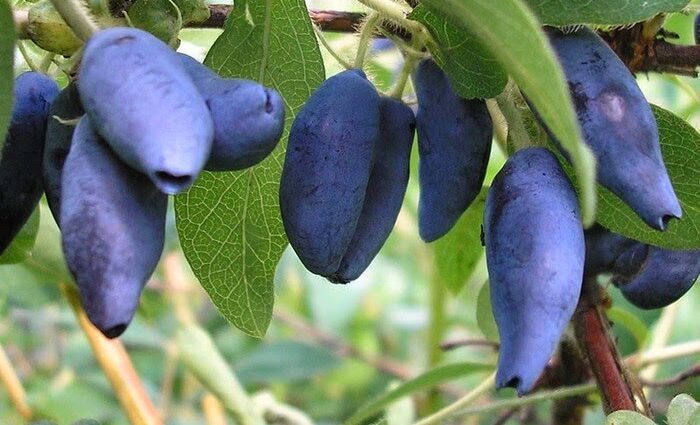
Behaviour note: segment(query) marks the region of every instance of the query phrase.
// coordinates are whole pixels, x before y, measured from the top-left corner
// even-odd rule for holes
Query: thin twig
[[[303,336],[314,342],[327,348],[340,357],[353,357],[359,359],[388,374],[404,380],[410,379],[414,377],[412,370],[406,366],[389,358],[371,356],[361,352],[354,347],[334,336],[306,322],[302,318],[280,308],[276,307],[273,313],[274,318],[295,330],[297,335]]]
[[[15,408],[25,421],[29,421],[33,417],[33,413],[27,401],[26,393],[22,384],[5,351],[0,344],[0,380],[5,388],[10,399]]]
[[[440,348],[444,351],[448,351],[459,348],[463,347],[472,346],[482,346],[489,347],[497,351],[499,347],[499,343],[483,339],[460,339],[458,340],[453,340],[444,342],[440,344]]]
[[[504,425],[508,422],[510,418],[520,411],[521,407],[514,407],[501,414],[493,424],[494,425]]]
[[[76,289],[66,284],[61,284],[62,292],[72,308],[80,325],[92,348],[97,360],[111,384],[115,394],[121,405],[125,414],[132,425],[162,425],[163,421],[159,416],[156,408],[149,397],[122,343],[116,339],[108,339],[96,328],[91,324],[82,307]]]
[[[219,400],[211,393],[207,392],[202,398],[201,403],[203,413],[207,425],[227,425],[225,409]]]
[[[657,380],[655,381],[640,379],[641,386],[656,388],[660,387],[664,387],[676,385],[688,379],[695,377],[700,376],[700,365],[695,365],[689,369],[679,373],[674,377],[663,380]]]
[[[435,413],[415,423],[415,425],[430,425],[443,423],[448,418],[452,416],[457,412],[475,401],[480,397],[495,387],[495,372],[491,374],[470,392],[458,400]]]

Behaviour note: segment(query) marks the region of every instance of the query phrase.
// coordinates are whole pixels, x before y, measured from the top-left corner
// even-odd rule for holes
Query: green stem
[[[42,72],[40,67],[32,58],[29,52],[26,47],[25,42],[20,41],[16,44],[24,60],[30,69],[35,72]]]
[[[423,55],[420,51],[424,44],[422,37],[415,35],[411,44],[410,48],[405,50],[406,57],[405,62],[390,96],[397,99],[401,99],[410,75],[414,68],[417,61]]]
[[[81,39],[85,41],[100,29],[92,17],[88,8],[81,0],[51,0],[51,2],[75,34]]]
[[[423,425],[440,424],[444,423],[446,419],[453,416],[457,412],[473,402],[481,396],[491,390],[495,385],[495,372],[491,374],[475,388],[470,392],[458,400],[432,415],[417,422],[413,425]]]
[[[313,27],[318,39],[329,54],[342,66],[346,69],[350,69],[354,66],[347,61],[342,58],[330,45],[323,34],[323,33],[318,27],[314,25]]]
[[[427,346],[427,368],[431,369],[441,362],[444,354],[440,346],[445,329],[446,319],[445,309],[446,297],[446,291],[444,286],[438,278],[437,272],[434,265],[429,288],[430,305],[430,314],[428,327]],[[435,389],[429,392],[427,404],[429,411],[433,411],[437,409],[439,405],[439,391]]]
[[[55,54],[49,52],[45,55],[40,64],[40,69],[42,73],[47,74],[54,60]]]
[[[501,112],[505,118],[508,124],[508,133],[513,143],[513,147],[516,151],[525,148],[533,146],[533,144],[523,123],[522,116],[515,105],[513,98],[513,90],[515,90],[513,85],[509,83],[509,87],[496,97],[496,101]]]
[[[485,405],[461,410],[455,413],[453,417],[461,417],[471,415],[479,415],[503,410],[513,408],[521,407],[541,402],[589,394],[597,391],[597,387],[595,383],[588,383],[554,390],[541,391],[534,394],[518,398],[513,398],[500,401]]]
[[[375,29],[380,21],[380,15],[375,11],[369,13],[361,28],[359,43],[354,63],[354,67],[358,69],[362,69],[363,65],[369,45],[373,37]]]
[[[507,121],[499,107],[495,99],[486,99],[486,105],[494,125],[494,135],[497,144],[504,156],[508,157],[508,149],[507,144],[508,140],[508,125]]]

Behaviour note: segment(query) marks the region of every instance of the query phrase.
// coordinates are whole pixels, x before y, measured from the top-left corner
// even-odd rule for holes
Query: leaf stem
[[[330,45],[330,44],[323,34],[323,32],[315,25],[313,25],[314,32],[315,32],[318,39],[323,46],[326,50],[338,63],[346,69],[350,69],[354,66],[347,61],[341,57],[340,57],[339,53],[334,50]]]
[[[410,48],[405,50],[405,62],[395,84],[390,96],[396,99],[401,99],[410,75],[415,67],[416,63],[421,56],[419,48],[420,49],[424,43],[422,37],[415,35],[411,44]]]
[[[84,41],[88,39],[100,29],[91,15],[86,5],[80,0],[50,0],[55,8],[78,37]]]
[[[494,125],[494,135],[497,144],[504,156],[508,157],[508,133],[509,129],[507,120],[500,109],[496,100],[494,99],[486,99],[486,105]]]
[[[48,52],[43,58],[40,64],[40,69],[42,73],[47,74],[54,60],[55,54]]]
[[[374,34],[376,27],[380,21],[380,15],[375,11],[369,13],[362,26],[360,33],[359,42],[354,63],[354,67],[358,69],[362,69],[368,48]]]
[[[511,81],[503,92],[496,97],[496,101],[501,112],[508,124],[508,133],[513,144],[514,151],[533,146],[533,143],[523,123],[522,115],[517,108],[513,99],[514,95],[515,86]]]
[[[473,402],[481,396],[492,389],[495,385],[495,372],[493,372],[473,390],[458,400],[432,415],[425,418],[415,423],[414,425],[428,425],[444,423],[444,420],[454,415],[458,411]]]
[[[26,47],[25,42],[20,41],[16,44],[24,60],[30,69],[35,72],[41,72],[40,66],[35,62],[30,53]]]

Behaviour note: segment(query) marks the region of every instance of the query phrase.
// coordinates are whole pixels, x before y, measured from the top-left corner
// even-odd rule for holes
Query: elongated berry
[[[668,175],[661,153],[657,125],[651,109],[632,75],[610,47],[594,32],[587,28],[581,28],[576,31],[565,33],[555,29],[548,29],[549,39],[559,58],[567,79],[585,141],[592,149],[598,161],[598,181],[623,200],[650,226],[663,231],[671,218],[681,218],[682,211]]]
[[[45,141],[45,145],[42,163],[42,179],[49,208],[57,223],[59,222],[60,212],[61,182],[62,170],[71,145],[75,124],[64,122],[79,118],[84,113],[77,90],[77,85],[72,83],[62,90],[53,103],[49,112]]]
[[[211,152],[204,169],[211,171],[229,171],[245,169],[257,164],[269,155],[277,145],[284,129],[285,110],[283,100],[277,91],[263,86],[257,82],[243,79],[227,79],[221,78],[209,68],[186,55],[180,55],[180,59],[203,97],[211,113],[214,125],[214,139]]]
[[[164,43],[148,33],[134,28],[111,28],[100,31],[89,39],[84,50],[79,76],[79,90],[82,103],[96,130],[110,145],[120,158],[131,166],[147,175],[163,193],[172,194],[179,193],[190,186],[203,168],[209,156],[214,135],[214,128],[211,116],[205,102],[175,53]]]
[[[529,148],[518,151],[509,159],[494,180],[487,195],[484,217],[484,237],[493,311],[500,337],[500,346],[496,380],[497,387],[515,387],[520,395],[529,391],[545,367],[577,305],[583,277],[585,246],[576,195],[572,186],[553,154],[544,148]]]
[[[85,114],[74,131],[71,149],[63,167],[60,225],[62,233],[62,247],[67,264],[78,286],[81,300],[90,321],[109,338],[119,336],[129,324],[138,306],[141,292],[147,280],[155,269],[163,248],[167,198],[146,176],[126,165],[93,130],[89,117]]]
[[[416,117],[419,153],[419,173],[420,195],[418,211],[419,233],[424,242],[432,242],[447,233],[480,192],[485,177],[491,146],[493,125],[484,101],[479,99],[467,100],[458,96],[446,75],[432,59],[424,59],[417,67],[414,78],[418,105]]]
[[[307,269],[322,276],[329,276],[337,271],[352,239],[363,207],[367,186],[374,162],[376,148],[379,138],[380,117],[379,96],[362,71],[353,69],[342,72],[328,79],[313,93],[295,119],[291,129],[280,185],[280,205],[283,223],[289,242]]]
[[[31,215],[43,193],[41,178],[41,167],[47,118],[51,103],[60,90],[53,80],[42,74],[34,72],[26,72],[16,78],[14,84],[14,100],[11,119],[0,157],[0,254],[7,248]]]
[[[353,237],[343,257],[338,270],[328,278],[333,282],[344,283],[357,279],[369,265],[384,244],[394,226],[401,207],[408,183],[411,149],[413,142],[415,126],[415,117],[412,110],[400,101],[382,96],[380,103],[380,134],[375,162],[369,179],[363,206]]]
[[[672,250],[644,244],[638,242],[619,257],[613,268],[614,273],[612,281],[620,290],[625,298],[638,307],[645,309],[655,309],[664,307],[680,299],[694,284],[700,274],[700,250]]]

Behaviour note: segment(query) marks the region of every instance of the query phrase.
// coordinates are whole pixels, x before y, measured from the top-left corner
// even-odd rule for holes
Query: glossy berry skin
[[[354,235],[342,259],[339,269],[327,278],[336,283],[345,283],[357,279],[369,265],[386,241],[393,228],[402,205],[409,178],[410,156],[415,130],[415,117],[413,111],[400,101],[383,96],[380,101],[380,133],[375,162],[369,180],[362,210]]]
[[[344,71],[328,79],[313,93],[295,119],[291,129],[280,185],[280,206],[283,223],[288,239],[301,261],[309,271],[324,276],[329,276],[337,271],[352,239],[364,204],[365,194],[372,169],[379,136],[380,119],[379,96],[362,71],[353,69]]]
[[[700,250],[670,250],[637,242],[636,244],[620,256],[613,268],[613,283],[618,286],[625,298],[638,307],[644,309],[655,309],[667,306],[681,298],[693,285],[700,274]]]
[[[162,192],[169,194],[176,194],[186,189],[193,183],[209,157],[214,134],[213,122],[205,102],[176,55],[166,44],[146,32],[131,28],[111,28],[100,31],[89,39],[85,48],[79,75],[79,91],[83,106],[98,133],[104,138],[123,161],[147,175]]]
[[[480,192],[487,168],[493,132],[492,121],[483,100],[466,100],[456,94],[446,74],[429,58],[419,63],[414,76],[414,84],[418,101],[418,108],[416,116],[419,153],[419,173],[420,195],[418,213],[420,237],[427,242],[434,241],[447,233]]]
[[[41,166],[47,117],[51,103],[58,94],[59,88],[52,79],[36,72],[26,72],[16,78],[14,84],[14,104],[8,130],[2,150],[0,161],[0,253],[4,252],[32,214],[43,192],[41,180]]]
[[[75,120],[84,114],[77,89],[77,85],[73,83],[62,90],[51,106],[48,117],[42,166],[42,179],[49,208],[57,223],[59,222],[60,212],[61,182],[62,169],[70,148],[75,125],[61,123],[56,117],[62,120]]]
[[[700,13],[698,13],[695,18],[694,23],[694,36],[695,42],[696,44],[700,44]]]
[[[245,169],[257,164],[269,155],[276,148],[284,129],[285,109],[283,100],[277,91],[263,86],[257,82],[243,79],[224,79],[202,64],[187,55],[179,55],[182,63],[204,98],[209,109],[214,123],[214,139],[211,152],[204,169],[211,171],[229,171]]]
[[[484,237],[493,311],[500,336],[500,348],[496,379],[497,387],[515,387],[520,395],[530,391],[555,349],[562,333],[576,308],[582,282],[585,251],[584,237],[579,215],[577,199],[573,188],[553,154],[544,148],[528,148],[516,152],[506,163],[494,180],[487,195],[484,217]]]
[[[598,181],[622,199],[650,226],[663,231],[671,218],[681,218],[682,211],[669,178],[660,150],[658,130],[652,110],[626,66],[600,37],[588,28],[582,28],[574,32],[566,34],[554,29],[548,29],[547,34],[565,72],[585,141],[592,149],[598,161]]]
[[[167,198],[146,176],[132,169],[120,160],[92,128],[89,118],[85,114],[74,131],[71,148],[63,169],[60,225],[62,232],[62,247],[67,264],[78,286],[81,300],[89,319],[106,337],[113,338],[119,336],[130,322],[138,306],[141,291],[157,264],[163,248]]]

